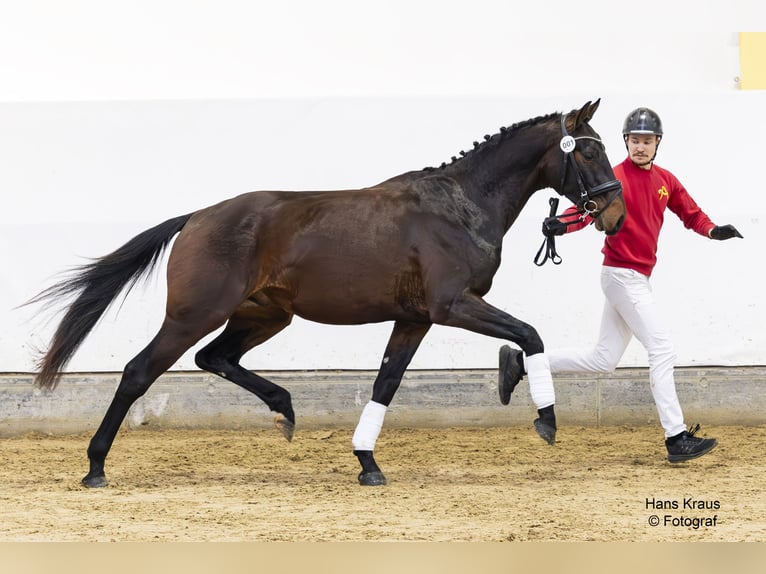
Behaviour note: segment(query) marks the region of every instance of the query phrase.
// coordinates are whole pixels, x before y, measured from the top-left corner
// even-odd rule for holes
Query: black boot
[[[539,418],[535,419],[533,422],[535,429],[539,436],[545,440],[550,446],[555,444],[556,429],[557,431],[554,409],[554,405],[549,406],[538,410]]]
[[[700,427],[698,423],[696,426],[688,431],[684,431],[672,437],[666,439],[665,443],[668,453],[667,459],[671,462],[681,462],[694,459],[703,455],[709,452],[715,448],[717,444],[717,440],[713,438],[705,439],[694,436]]]
[[[501,403],[504,405],[508,405],[513,391],[524,375],[523,362],[523,356],[521,351],[512,348],[507,345],[503,345],[499,351],[499,362],[498,387]]]

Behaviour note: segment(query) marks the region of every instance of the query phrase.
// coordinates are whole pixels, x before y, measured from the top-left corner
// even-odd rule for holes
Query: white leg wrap
[[[384,418],[386,413],[387,407],[379,403],[369,401],[365,407],[362,413],[352,439],[354,450],[369,451],[373,451],[378,437],[382,428]]]
[[[538,409],[539,409],[555,404],[555,394],[549,362],[546,353],[539,353],[532,356],[526,357],[526,366],[529,384],[531,398]]]

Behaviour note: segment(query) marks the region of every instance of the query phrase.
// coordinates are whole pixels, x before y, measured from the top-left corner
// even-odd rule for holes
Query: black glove
[[[567,225],[554,216],[544,219],[542,226],[542,233],[547,237],[552,237],[557,235],[561,235],[565,234],[567,229]]]
[[[723,226],[716,226],[711,230],[710,235],[711,238],[717,240],[726,240],[735,237],[744,238],[732,224],[728,224]]]

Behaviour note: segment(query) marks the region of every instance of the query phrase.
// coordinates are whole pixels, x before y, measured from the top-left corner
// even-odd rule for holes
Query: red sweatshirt
[[[607,236],[602,251],[604,255],[603,265],[633,269],[649,277],[657,261],[656,255],[659,234],[664,221],[664,212],[666,208],[675,213],[687,228],[707,237],[714,224],[695,202],[681,183],[671,172],[654,164],[649,170],[640,169],[627,157],[622,163],[614,167],[615,177],[622,182],[626,211],[626,219],[620,231],[612,236]],[[591,221],[587,217],[583,224],[569,226],[568,232],[579,230]],[[562,215],[576,210],[573,206]]]

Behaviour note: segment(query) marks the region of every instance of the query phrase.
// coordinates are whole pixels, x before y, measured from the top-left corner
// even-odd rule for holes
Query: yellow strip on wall
[[[739,37],[740,67],[740,89],[755,90],[761,90],[766,89],[766,32],[740,32]]]

